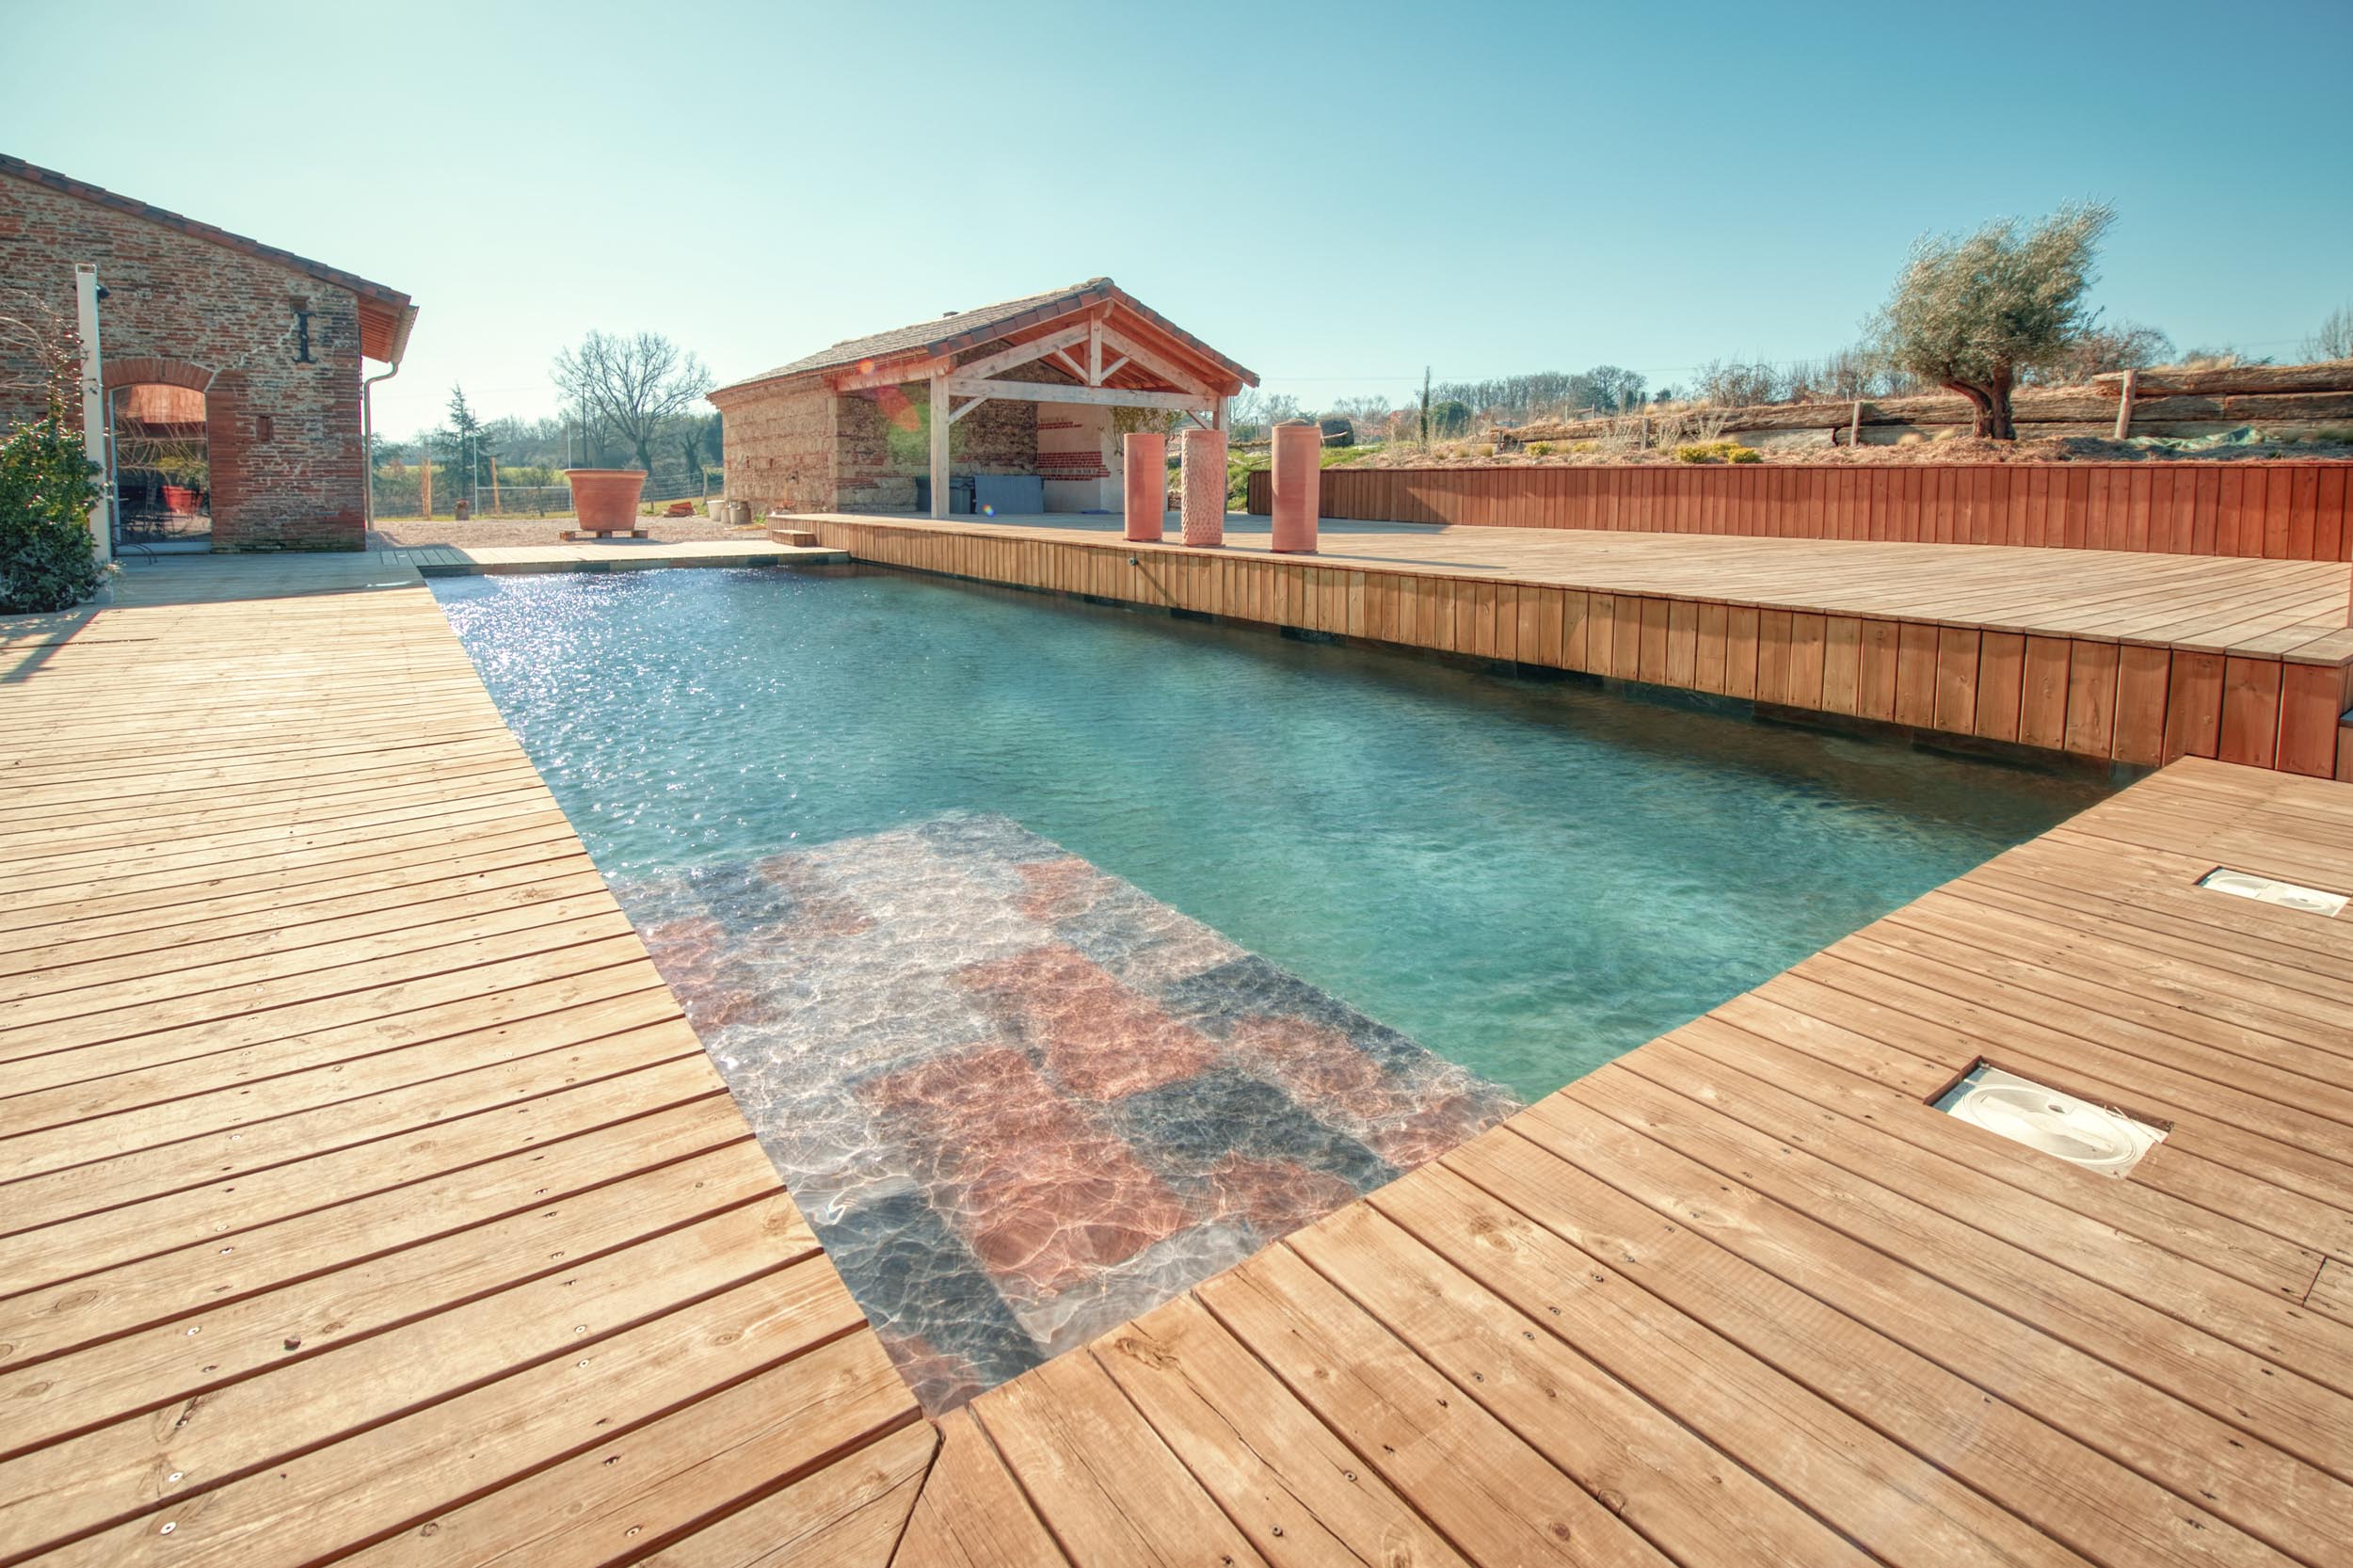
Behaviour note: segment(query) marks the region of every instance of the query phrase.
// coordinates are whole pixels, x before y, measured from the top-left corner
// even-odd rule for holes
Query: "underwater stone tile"
[[[1006,1289],[1006,1304],[1032,1336],[1041,1341],[1049,1356],[1076,1348],[1175,1297],[1201,1280],[1246,1259],[1266,1242],[1245,1224],[1226,1220],[1190,1225],[1113,1266],[1094,1271],[1061,1290],[1026,1297],[1016,1284]]]
[[[1032,1296],[1057,1291],[1161,1240],[1188,1224],[1193,1216],[1175,1192],[1121,1141],[1048,1082],[1018,1049],[988,1045],[960,1055],[941,1057],[867,1082],[860,1091],[927,1176],[934,1208],[948,1215],[990,1275]]]
[[[1216,1045],[1169,1016],[1154,1000],[1127,986],[1076,950],[1058,944],[964,968],[957,980],[1017,1030],[1057,1080],[1069,1089],[1097,1100],[1112,1099],[1197,1074],[1220,1055]]]
[[[936,1357],[936,1363],[920,1368],[920,1375],[938,1380],[940,1390],[923,1402],[936,1414],[962,1377],[976,1381],[961,1397],[1016,1375],[1045,1359],[1045,1351],[1020,1324],[987,1277],[975,1270],[970,1253],[920,1195],[909,1192],[860,1207],[825,1225],[824,1239],[829,1256],[869,1320],[881,1331],[896,1360]]]
[[[1144,1311],[1517,1107],[1510,1096],[1004,817],[960,813],[878,834],[614,885],[770,1157],[925,1407],[937,1411]]]
[[[1144,991],[1161,991],[1183,979],[1235,962],[1246,952],[1213,931],[1125,883],[1109,879],[1112,885],[1086,907],[1054,923],[1053,934],[1063,943],[1086,955],[1123,984]]]
[[[1327,1171],[1316,1170],[1290,1160],[1256,1159],[1230,1153],[1209,1169],[1206,1178],[1212,1223],[1237,1219],[1246,1224],[1263,1245],[1321,1218],[1363,1194],[1358,1188]]]
[[[1206,1205],[1206,1183],[1220,1162],[1233,1155],[1262,1160],[1291,1162],[1333,1176],[1359,1193],[1394,1179],[1401,1173],[1356,1137],[1313,1115],[1281,1088],[1226,1064],[1189,1080],[1129,1096],[1108,1109],[1112,1124],[1142,1158],[1179,1190]]]
[[[1170,1012],[1220,1039],[1227,1037],[1233,1025],[1244,1018],[1270,1015],[1290,1016],[1317,1023],[1346,1036],[1387,1072],[1411,1071],[1436,1058],[1406,1035],[1366,1016],[1257,954],[1246,953],[1231,962],[1176,981],[1162,991],[1160,1000]]]

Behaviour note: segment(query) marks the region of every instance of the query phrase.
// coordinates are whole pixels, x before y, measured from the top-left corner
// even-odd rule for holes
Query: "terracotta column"
[[[1320,460],[1322,432],[1317,424],[1294,421],[1276,425],[1272,432],[1272,550],[1276,552],[1316,553],[1320,510]]]
[[[1124,468],[1125,539],[1133,542],[1160,542],[1163,539],[1166,506],[1166,436],[1160,433],[1133,432],[1124,437]]]
[[[1191,547],[1213,547],[1222,545],[1227,485],[1226,459],[1227,440],[1225,431],[1192,426],[1180,434],[1180,452],[1182,543]]]

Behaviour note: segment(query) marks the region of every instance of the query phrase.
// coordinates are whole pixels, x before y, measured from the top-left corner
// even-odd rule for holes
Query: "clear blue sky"
[[[437,421],[453,380],[490,414],[552,412],[547,360],[588,328],[662,330],[697,351],[724,381],[857,333],[1104,274],[1307,403],[1443,379],[1618,362],[1667,382],[1711,357],[1805,358],[1849,343],[1914,235],[2093,195],[2119,207],[2096,296],[2112,316],[2160,326],[2182,346],[2217,343],[2283,355],[2353,291],[2353,3],[1858,6],[1292,5],[758,4],[58,4],[0,0],[0,150],[406,289],[424,311],[407,367],[379,392],[379,427],[399,434]]]

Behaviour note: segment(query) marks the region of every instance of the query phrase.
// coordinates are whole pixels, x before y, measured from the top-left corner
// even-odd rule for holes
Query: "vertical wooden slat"
[[[2248,489],[2251,498],[2260,488],[2263,545],[2260,553],[2266,559],[2288,559],[2291,537],[2290,515],[2292,484],[2287,472],[2257,466],[2249,472]]]
[[[2272,767],[2277,755],[2283,675],[2280,660],[2226,656],[2217,754],[2220,760],[2262,767]]]
[[[1585,590],[1573,589],[1564,592],[1562,599],[1561,667],[1581,672],[1590,669],[1589,639],[1591,621],[1591,596]]]
[[[2281,770],[2321,777],[2331,777],[2335,767],[2339,721],[2346,701],[2345,675],[2336,664],[2283,664],[2276,766]]]
[[[1818,710],[1822,702],[1826,658],[1826,617],[1820,614],[1798,613],[1791,617],[1788,664],[1784,700],[1791,706]]]
[[[2168,648],[2128,643],[2121,648],[2111,757],[2126,763],[2153,765],[2162,760],[2171,659]]]
[[[1935,725],[1938,653],[1937,627],[1906,621],[1899,626],[1896,697],[1894,717],[1899,724],[1930,728]]]
[[[2022,634],[1989,631],[1982,633],[1973,729],[1979,737],[2007,742],[2017,740],[2022,709],[2025,673],[2025,638]]]
[[[1698,607],[1695,656],[1694,683],[1701,691],[1721,694],[1727,692],[1726,671],[1729,608],[1721,603],[1703,602]]]
[[[1669,604],[1664,680],[1671,686],[1689,688],[1696,684],[1699,635],[1700,605],[1694,601],[1677,599]]]
[[[2347,508],[2348,472],[2344,465],[2331,465],[2319,472],[2316,483],[2316,510],[2313,558],[2322,561],[2343,561],[2348,557]]]
[[[2305,561],[2330,558],[2315,554],[2318,516],[2318,493],[2320,470],[2309,464],[2296,466],[2292,471],[2274,471],[2286,473],[2290,479],[2287,553],[2289,558]]]
[[[1726,694],[1738,697],[1753,698],[1756,696],[1759,611],[1753,606],[1729,606],[1727,623]]]
[[[1792,612],[1768,609],[1758,613],[1755,701],[1787,705],[1792,623]]]
[[[1938,628],[1935,707],[1935,728],[1959,734],[1974,733],[1980,653],[1980,632],[1975,629],[1945,627]]]
[[[1638,656],[1639,679],[1654,684],[1668,684],[1669,655],[1673,604],[1665,599],[1646,599],[1642,600]]]
[[[1821,708],[1833,713],[1851,714],[1859,712],[1862,667],[1862,623],[1857,617],[1832,616],[1825,624]],[[1854,488],[1858,497],[1864,493],[1861,485]]]
[[[2118,644],[2076,639],[2071,651],[2068,685],[2065,750],[2084,755],[2109,756],[2113,737],[2120,655]]]
[[[2185,755],[2211,758],[2217,755],[2224,665],[2222,654],[2176,648],[2171,654],[2162,761],[2169,761]]]
[[[1640,679],[1642,620],[1646,601],[1640,598],[1620,596],[1613,636],[1612,665],[1616,676],[1625,679]]]

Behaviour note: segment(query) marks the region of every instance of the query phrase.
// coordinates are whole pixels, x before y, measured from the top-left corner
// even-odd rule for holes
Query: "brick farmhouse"
[[[1032,511],[1076,512],[1114,508],[1119,495],[1116,409],[1193,413],[1224,427],[1226,401],[1258,377],[1127,295],[1107,278],[852,340],[709,393],[723,414],[727,496],[764,511],[928,511],[936,517],[988,502],[993,486]]]
[[[417,309],[396,290],[0,154],[0,282],[36,294],[73,321],[75,264],[93,263],[105,291],[100,330],[104,385],[130,410],[168,409],[174,420],[201,417],[209,463],[213,549],[218,551],[364,549],[367,486],[362,422],[363,359],[395,366],[406,347]],[[0,365],[0,424],[39,412],[24,366]],[[125,389],[179,388],[175,393],[126,397]]]

